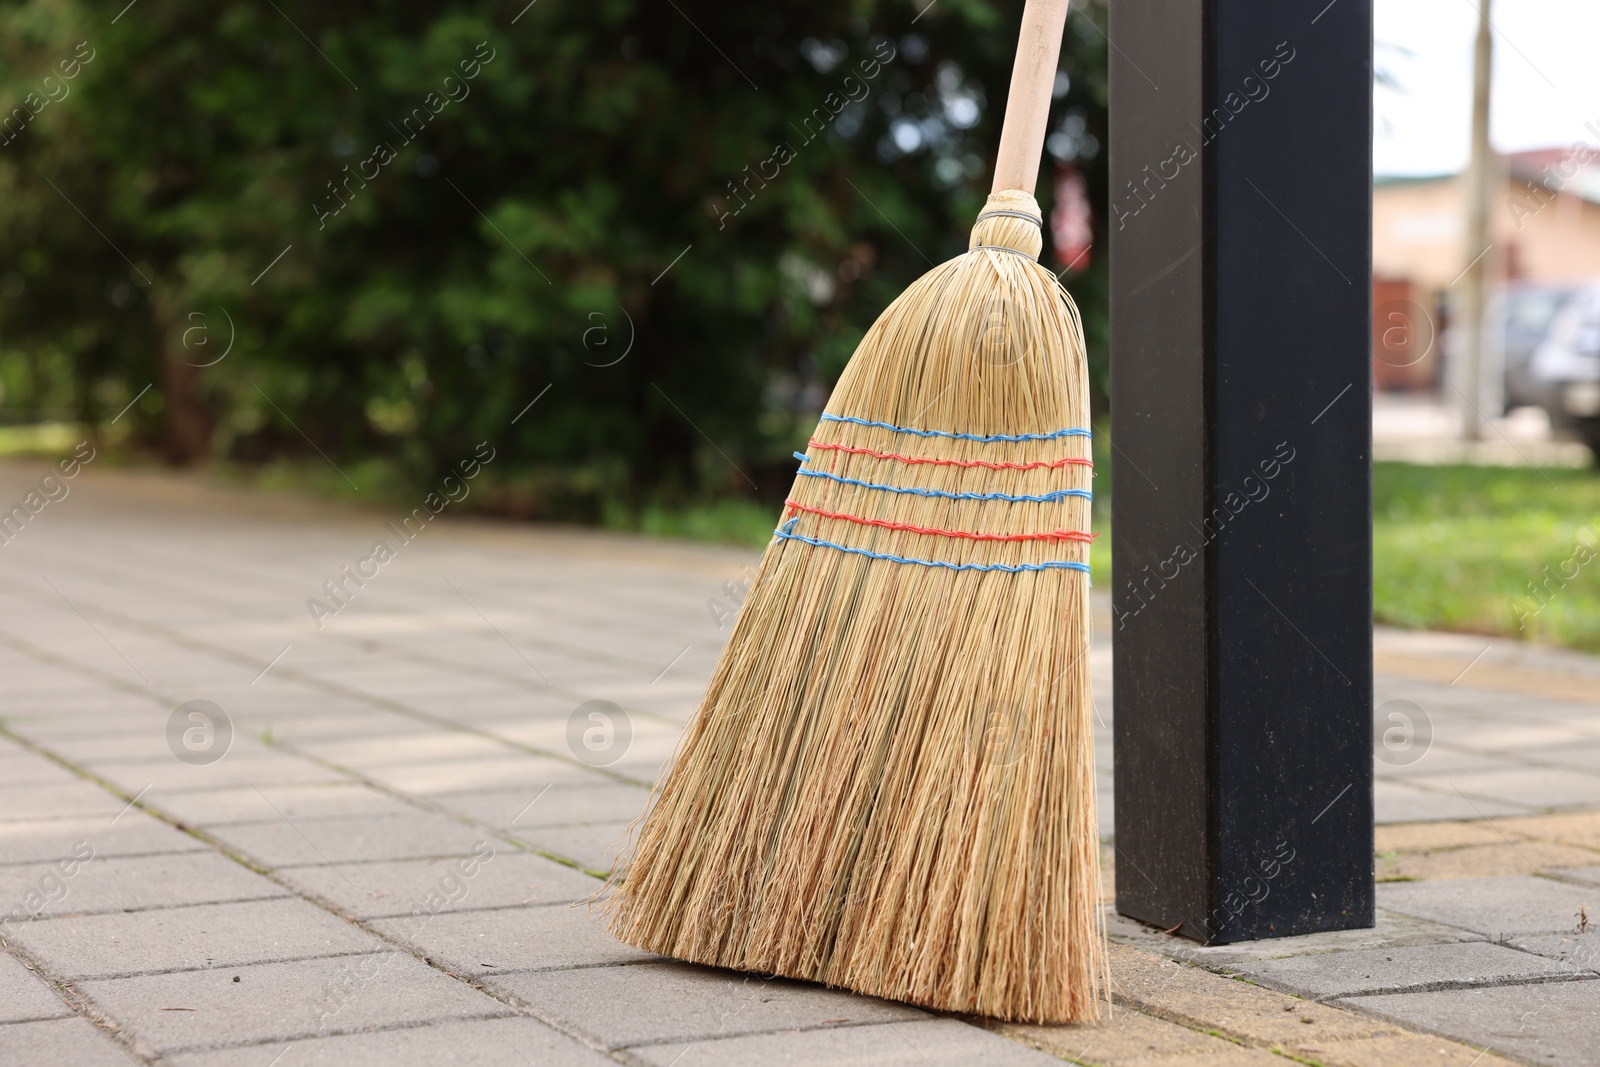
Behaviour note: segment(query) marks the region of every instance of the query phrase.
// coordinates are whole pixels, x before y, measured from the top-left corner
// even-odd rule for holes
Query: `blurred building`
[[[1428,389],[1440,383],[1444,334],[1450,320],[1456,284],[1477,251],[1466,249],[1465,174],[1375,179],[1373,197],[1374,377],[1379,389]],[[1498,289],[1526,290],[1600,279],[1600,149],[1578,146],[1518,153],[1502,157],[1501,191],[1495,197],[1490,222],[1492,260]]]

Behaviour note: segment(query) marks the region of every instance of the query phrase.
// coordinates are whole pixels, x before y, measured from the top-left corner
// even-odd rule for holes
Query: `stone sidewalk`
[[[1590,660],[1452,636],[1379,634],[1379,927],[1375,930],[1207,950],[1113,918],[1115,1007],[1099,1027],[1002,1027],[807,986],[667,962],[613,942],[580,902],[593,893],[690,713],[736,610],[752,553],[483,522],[439,522],[406,541],[393,514],[197,486],[174,478],[88,469],[0,550],[0,1063],[24,1065],[581,1064],[1172,1064],[1252,1063],[1391,1064],[1591,1063],[1600,1024],[1600,933],[1579,931],[1600,908],[1600,671]],[[1091,654],[1102,722],[1111,723],[1109,626]],[[21,500],[44,464],[0,464],[0,500]],[[1098,738],[1102,790],[1110,793],[1109,731]],[[1102,797],[1110,863],[1111,798]]]

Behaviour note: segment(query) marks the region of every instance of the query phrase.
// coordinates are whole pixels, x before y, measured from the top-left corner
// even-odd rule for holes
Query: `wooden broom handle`
[[[1007,102],[991,192],[1022,190],[1032,194],[1036,186],[1041,154],[1044,143],[1063,30],[1069,7],[1068,0],[1027,0],[1023,16],[1020,35]]]

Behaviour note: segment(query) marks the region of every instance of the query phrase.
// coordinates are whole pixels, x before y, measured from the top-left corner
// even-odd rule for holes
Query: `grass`
[[[1378,463],[1374,470],[1374,560],[1375,618],[1402,627],[1454,630],[1505,636],[1600,651],[1600,477],[1592,470],[1441,466]]]
[[[651,506],[632,518],[615,520],[609,524],[651,535],[732,544],[761,549],[770,541],[781,509],[743,499],[726,499],[674,509]]]
[[[1600,652],[1600,474],[1591,469],[1539,469],[1516,467],[1432,466],[1384,462],[1374,464],[1374,620],[1403,628],[1479,633]],[[1092,581],[1101,588],[1110,588],[1110,524],[1097,495],[1094,527],[1099,537],[1091,550]]]

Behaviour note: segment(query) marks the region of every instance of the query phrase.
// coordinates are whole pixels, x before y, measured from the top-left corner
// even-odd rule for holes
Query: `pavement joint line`
[[[76,977],[69,980],[77,984],[100,982],[124,981],[143,978],[278,965],[289,963],[307,963],[332,960],[351,959],[380,955],[393,949],[372,948],[358,951],[344,951],[316,954],[306,954],[259,960],[221,962],[198,966],[165,967]],[[208,907],[213,905],[185,905],[182,907]]]
[[[676,665],[689,650],[693,647],[692,643],[685,645],[683,649],[648,683],[652,686],[662,678],[672,667]]]
[[[447,577],[443,578],[468,606],[472,608],[487,625],[534,671],[547,686],[553,685],[547,676],[517,647],[505,633],[488,618],[486,614],[473,603],[458,586]]]
[[[289,899],[294,895],[286,889],[281,892],[269,895],[242,897],[230,897],[226,900],[191,902],[157,903],[128,908],[122,907],[110,907],[93,910],[81,910],[75,911],[52,908],[49,914],[36,917],[29,921],[35,923],[67,919],[79,919],[110,915],[137,914],[181,910],[195,907],[242,903],[265,903]],[[97,857],[112,861],[119,861],[137,857],[117,856]],[[195,856],[205,854],[195,851],[163,855]]]
[[[140,1054],[134,1049],[121,1024],[102,1010],[70,981],[45,966],[21,945],[12,942],[2,952],[12,955],[48,987],[53,994],[73,1013],[71,1017],[84,1019],[126,1059],[136,1064],[151,1064],[155,1061]]]
[[[290,643],[285,645],[283,649],[252,679],[250,685],[254,685],[263,678],[279,660],[294,646]]]
[[[296,1043],[312,1041],[322,1038],[364,1034],[395,1033],[424,1029],[438,1025],[443,1021],[458,1023],[512,1019],[525,1016],[508,1007],[506,1011],[488,1015],[458,1017],[447,1020],[433,1018],[376,1024],[356,1029],[341,1029],[300,1033],[287,1037],[274,1037],[266,1039],[246,1039],[236,1042],[189,1046],[169,1051],[166,1055],[179,1055],[200,1052],[245,1050],[255,1048],[268,1049],[283,1044],[283,1048],[275,1058],[263,1067],[272,1067]]]
[[[1500,759],[1533,769],[1546,769],[1567,770],[1581,775],[1592,776],[1600,775],[1600,770],[1590,771],[1564,763],[1551,762],[1513,750],[1479,747],[1456,741],[1443,741],[1436,738],[1432,741],[1432,748],[1467,755]],[[1386,780],[1420,788],[1426,788],[1414,774],[1385,775]]]
[[[514,1012],[529,1014],[496,990],[486,989],[470,976],[459,974],[441,963],[430,958],[414,943],[402,940],[376,927],[377,919],[362,919],[313,893],[309,893],[290,883],[274,870],[223,844],[201,830],[174,819],[166,812],[141,804],[141,810],[206,844],[221,854],[280,886],[293,897],[311,904],[384,943],[389,949],[410,955],[425,965],[475,989]],[[121,790],[45,748],[34,744],[12,733],[0,721],[0,734],[36,751],[117,795],[125,795]],[[305,959],[328,959],[375,955],[378,950],[309,957]],[[184,968],[158,972],[136,972],[122,977],[137,977],[144,974],[202,970],[211,968]],[[237,966],[259,966],[292,961],[271,960]],[[540,1021],[553,1026],[548,1020],[534,1014]],[[403,799],[413,799],[400,794],[393,794]],[[504,837],[497,831],[491,831],[497,836]],[[320,1031],[329,1035],[336,1031]],[[457,816],[458,820],[474,824]],[[348,1032],[362,1032],[359,1028]],[[511,844],[523,847],[513,840]]]
[[[914,1005],[892,1002],[923,1014],[923,1018],[849,1020],[733,1032],[717,1031],[668,1038],[650,1037],[597,1046],[603,1052],[624,1053],[630,1050],[686,1041],[692,1045],[753,1036],[801,1032],[824,1032],[871,1028],[918,1027],[945,1019],[951,1019],[980,1030],[986,1030],[984,1017],[936,1013],[932,1010]],[[674,960],[649,960],[623,964],[602,965],[580,968],[563,968],[557,970],[600,969],[611,967],[657,965],[663,962],[681,962]],[[816,988],[837,991],[818,984]],[[1180,1062],[1171,1067],[1182,1067]],[[977,1024],[968,1019],[980,1020]],[[801,982],[809,986],[815,983]]]
[[[423,855],[411,855],[401,858],[383,858],[350,860],[340,861],[350,868],[359,868],[390,863],[436,862],[458,858],[458,853],[432,853]],[[276,864],[271,870],[280,871],[304,871],[325,868],[329,864],[309,863]],[[567,867],[575,869],[575,863],[569,860],[565,861],[547,856],[542,856]],[[517,847],[514,842],[503,842],[512,847]],[[467,824],[476,829],[481,828],[476,824]],[[517,851],[530,851],[519,847]],[[436,814],[448,814],[443,811]]]
[[[323,1038],[353,1036],[371,1033],[419,1029],[445,1022],[474,1022],[505,1018],[516,1018],[520,1013],[513,1008],[502,1004],[503,1011],[418,1020],[411,1020],[400,1024],[376,1027],[360,1026],[332,1026],[314,1031],[305,1031],[264,1041],[249,1039],[233,1042],[216,1042],[193,1044],[165,1050],[156,1062],[162,1064],[170,1063],[170,1057],[210,1052],[229,1051],[275,1045],[279,1042],[302,1042]]]
[[[103,857],[107,859],[126,860],[178,856],[187,856],[199,854],[200,850],[192,849],[119,853]],[[12,860],[0,863],[0,871],[19,868],[47,866],[52,862],[46,859]]]
[[[46,575],[44,580],[103,641],[117,653],[129,667],[135,671],[148,687],[154,690],[154,686],[139,668],[89,619],[65,593],[61,591]]]
[[[1561,984],[1590,981],[1600,981],[1600,974],[1575,971],[1564,974],[1552,974],[1522,977],[1501,977],[1471,980],[1445,980],[1388,987],[1376,987],[1348,993],[1331,994],[1327,996],[1305,998],[1310,1003],[1334,1005],[1343,1000],[1358,997],[1392,995]],[[1546,957],[1520,949],[1515,945],[1491,942],[1504,948],[1511,949],[1537,959],[1551,960]],[[1264,988],[1276,988],[1264,984]]]
[[[1536,873],[1539,869],[1537,865],[1533,864],[1511,838],[1483,814],[1480,808],[1463,792],[1451,782],[1451,786],[1478,814],[1480,819],[1496,831],[1528,865],[1530,873]]]
[[[1560,814],[1566,811],[1584,810],[1582,807],[1565,808],[1557,806],[1536,807],[1529,805],[1497,798],[1480,797],[1479,799],[1492,800],[1496,803],[1511,804],[1528,808],[1528,812],[1510,816],[1514,818],[1537,814]],[[1392,778],[1387,780],[1406,787],[1439,796],[1449,796],[1453,787],[1445,788],[1419,780],[1414,777],[1408,777],[1402,780]],[[1534,765],[1536,769],[1569,769],[1553,765]],[[1471,804],[1471,800],[1464,794],[1460,794]]]
[[[1195,1032],[1218,1038],[1241,1047],[1269,1052],[1296,1061],[1320,1066],[1319,1061],[1305,1059],[1282,1047],[1282,1043],[1271,1039],[1231,1033],[1221,1027],[1228,1023],[1201,1019],[1180,1009],[1166,1010],[1154,1002],[1154,992],[1141,999],[1112,990],[1111,1004],[1127,1012],[1165,1021]],[[1252,981],[1248,983],[1270,994],[1360,1019],[1373,1025],[1379,1035],[1385,1033],[1412,1034],[1424,1033],[1451,1044],[1462,1045],[1461,1041],[1451,1035],[1418,1030],[1359,1008],[1307,998],[1297,994],[1271,988]],[[1200,963],[1184,962],[1119,939],[1114,940],[1124,948],[1152,960],[1163,960],[1175,964],[1174,977],[1187,971],[1206,975],[1220,981],[1235,981],[1231,976]],[[1322,1039],[1332,1043],[1360,1039],[1354,1036],[1329,1036]],[[1023,1044],[1030,1044],[1003,1031],[1012,1024],[996,1023],[1004,1035]],[[1174,1067],[1181,1067],[1181,1057],[1173,1057]]]
[[[510,1039],[505,1036],[503,1031],[491,1021],[490,1024],[495,1033],[530,1067],[536,1067],[533,1063]]]
[[[336,864],[291,820],[266,795],[255,783],[251,781],[251,786],[282,818],[324,861],[327,866],[341,875],[353,890],[360,891],[355,884],[341,868]]]
[[[124,807],[116,816],[110,820],[113,825],[130,809],[136,805],[146,792],[152,787],[153,783],[147,785],[131,798]]]
[[[552,787],[554,783],[548,783],[542,790],[519,811],[507,825],[505,828],[508,832],[521,817],[537,803]]]
[[[279,748],[309,762],[348,775],[368,788],[402,802],[426,813],[444,816],[475,830],[491,834],[510,846],[542,857],[587,874],[594,874],[577,860],[541,849],[512,835],[510,830],[433,803],[424,798],[396,790],[355,770],[316,754],[301,751],[290,744],[274,740],[269,747]],[[302,864],[295,867],[315,866]],[[595,875],[602,878],[606,875]]]
[[[547,576],[527,581],[520,589],[569,594],[578,605],[598,603],[615,605],[628,614],[649,606],[681,606],[683,596],[693,600],[704,588],[704,582],[727,574],[740,559],[747,564],[755,553],[727,548],[697,547],[689,555],[704,571],[693,578],[673,576],[671,580],[683,588],[671,596],[646,593],[620,594],[594,588],[593,579],[623,570],[659,577],[659,571],[630,559],[607,558],[604,564],[585,568],[596,559],[591,551],[574,553],[568,540],[534,549],[531,554],[547,562],[561,562],[581,578]],[[258,588],[269,582],[291,599],[304,590],[301,577],[290,578],[276,572],[254,570],[229,563],[208,562],[191,554],[178,554],[145,545],[123,543],[121,558],[143,557],[192,574],[204,570],[223,576],[238,586],[247,579]],[[37,544],[18,551],[46,556],[88,570],[111,574],[125,584],[132,579],[127,572],[112,570]],[[342,528],[351,530],[384,513],[378,509],[350,509]],[[468,540],[481,545],[486,530],[478,525],[453,527]],[[397,575],[393,583],[420,591],[428,580]],[[679,546],[668,551],[679,560],[688,549]],[[637,542],[637,538],[618,535],[618,544]],[[530,554],[519,539],[517,555],[525,557]],[[193,597],[199,592],[179,585],[174,587]],[[315,502],[319,514],[327,508],[326,499]],[[231,509],[201,508],[212,513],[231,513]],[[583,530],[584,537],[606,536],[593,530]],[[489,538],[494,545],[504,543],[501,538]]]
[[[830,1031],[899,1024],[876,1020],[849,1020],[844,1022],[778,1026],[772,1029],[759,1029],[732,1034],[722,1031],[669,1038],[649,1037],[609,1044],[588,1032],[573,1028],[559,1016],[546,1014],[542,1009],[516,994],[507,993],[507,1002],[524,1014],[595,1051],[615,1059],[633,1049],[686,1040],[691,1044],[741,1037],[781,1033]],[[652,959],[576,965],[541,969],[524,969],[484,974],[485,978],[517,974],[549,974],[588,970],[615,970],[638,967],[658,966],[668,963],[697,967],[710,971],[718,970],[662,957]],[[905,1006],[925,1014],[925,1018],[901,1021],[906,1025],[915,1025],[946,1017],[965,1022],[957,1016],[940,1016],[912,1005]],[[800,983],[820,989],[827,988],[813,983]],[[621,1062],[638,1062],[631,1057]]]
[[[1493,644],[1493,640],[1484,645],[1484,647],[1449,683],[1450,687],[1456,685],[1477,662],[1489,651]]]
[[[600,775],[618,783],[649,788],[653,785],[601,767],[592,766],[572,756],[515,741],[481,728],[410,707],[392,699],[372,694],[285,667],[279,674],[307,686],[386,710],[432,725],[493,741],[510,750],[556,760],[583,771]],[[165,709],[173,702],[115,677],[0,631],[0,642],[43,661],[96,679],[130,694],[149,699]],[[133,620],[132,624],[120,614],[95,608],[101,615],[110,615],[129,628],[145,629],[178,645],[233,662],[248,662],[248,658],[231,650]]]
[[[534,901],[467,908],[456,907],[451,910],[457,914],[482,914],[505,911],[525,911],[534,909],[571,908],[582,901],[549,900],[547,901]],[[366,915],[361,917],[363,921],[379,922],[411,918],[411,911]],[[523,967],[487,969],[477,973],[484,975],[498,974],[540,969]],[[412,860],[382,862],[413,862]],[[571,968],[543,968],[549,970]],[[283,899],[277,897],[264,899]]]
[[[202,591],[171,586],[137,577],[105,565],[97,565],[68,557],[62,559],[82,570],[94,571],[124,586],[154,587],[171,596],[175,592],[192,603],[214,606],[220,610],[238,613],[238,603]],[[579,645],[536,637],[527,639],[549,651],[599,665],[646,673],[652,669],[653,664],[642,659],[633,659]],[[459,664],[446,658],[431,656],[408,647],[368,637],[353,638],[325,631],[324,636],[350,643],[374,645],[397,650],[409,659],[418,658],[459,671]],[[487,673],[525,684],[526,678],[488,668],[474,673]],[[283,580],[284,593],[292,597],[304,590]],[[426,591],[427,580],[410,578],[409,583],[420,593]],[[47,549],[29,546],[29,551],[54,558],[59,555]],[[492,591],[479,594],[489,600],[505,599]],[[262,616],[264,621],[282,622],[277,616]],[[528,610],[527,602],[518,602],[519,609]],[[592,590],[574,589],[592,596]],[[635,605],[627,605],[627,611],[637,610]],[[472,636],[479,631],[462,631]],[[576,695],[566,689],[563,695]],[[603,629],[603,621],[596,627]],[[652,715],[647,710],[640,714]]]
[[[489,739],[508,748],[553,759],[621,783],[651,788],[654,784],[585,763],[574,756],[521,743],[471,725],[408,706],[400,702],[292,668],[280,669],[279,677],[444,728]],[[119,625],[226,662],[254,667],[255,661],[248,655],[115,611],[90,605],[91,611]],[[44,649],[38,649],[55,664],[121,688],[126,692],[154,699],[158,694],[143,691],[110,675]],[[683,723],[644,709],[625,708],[629,715],[650,719],[682,729]],[[31,643],[0,631],[0,640],[41,659]],[[588,695],[553,684],[550,689],[578,702],[589,699]],[[437,658],[408,649],[401,649],[408,660],[428,662]],[[31,594],[27,588],[1,579],[0,584]],[[459,665],[449,659],[438,659],[439,663],[459,671]],[[165,709],[174,703],[169,696],[155,701]],[[513,675],[504,677],[525,685],[527,680]],[[494,669],[483,669],[474,674],[499,674]]]

